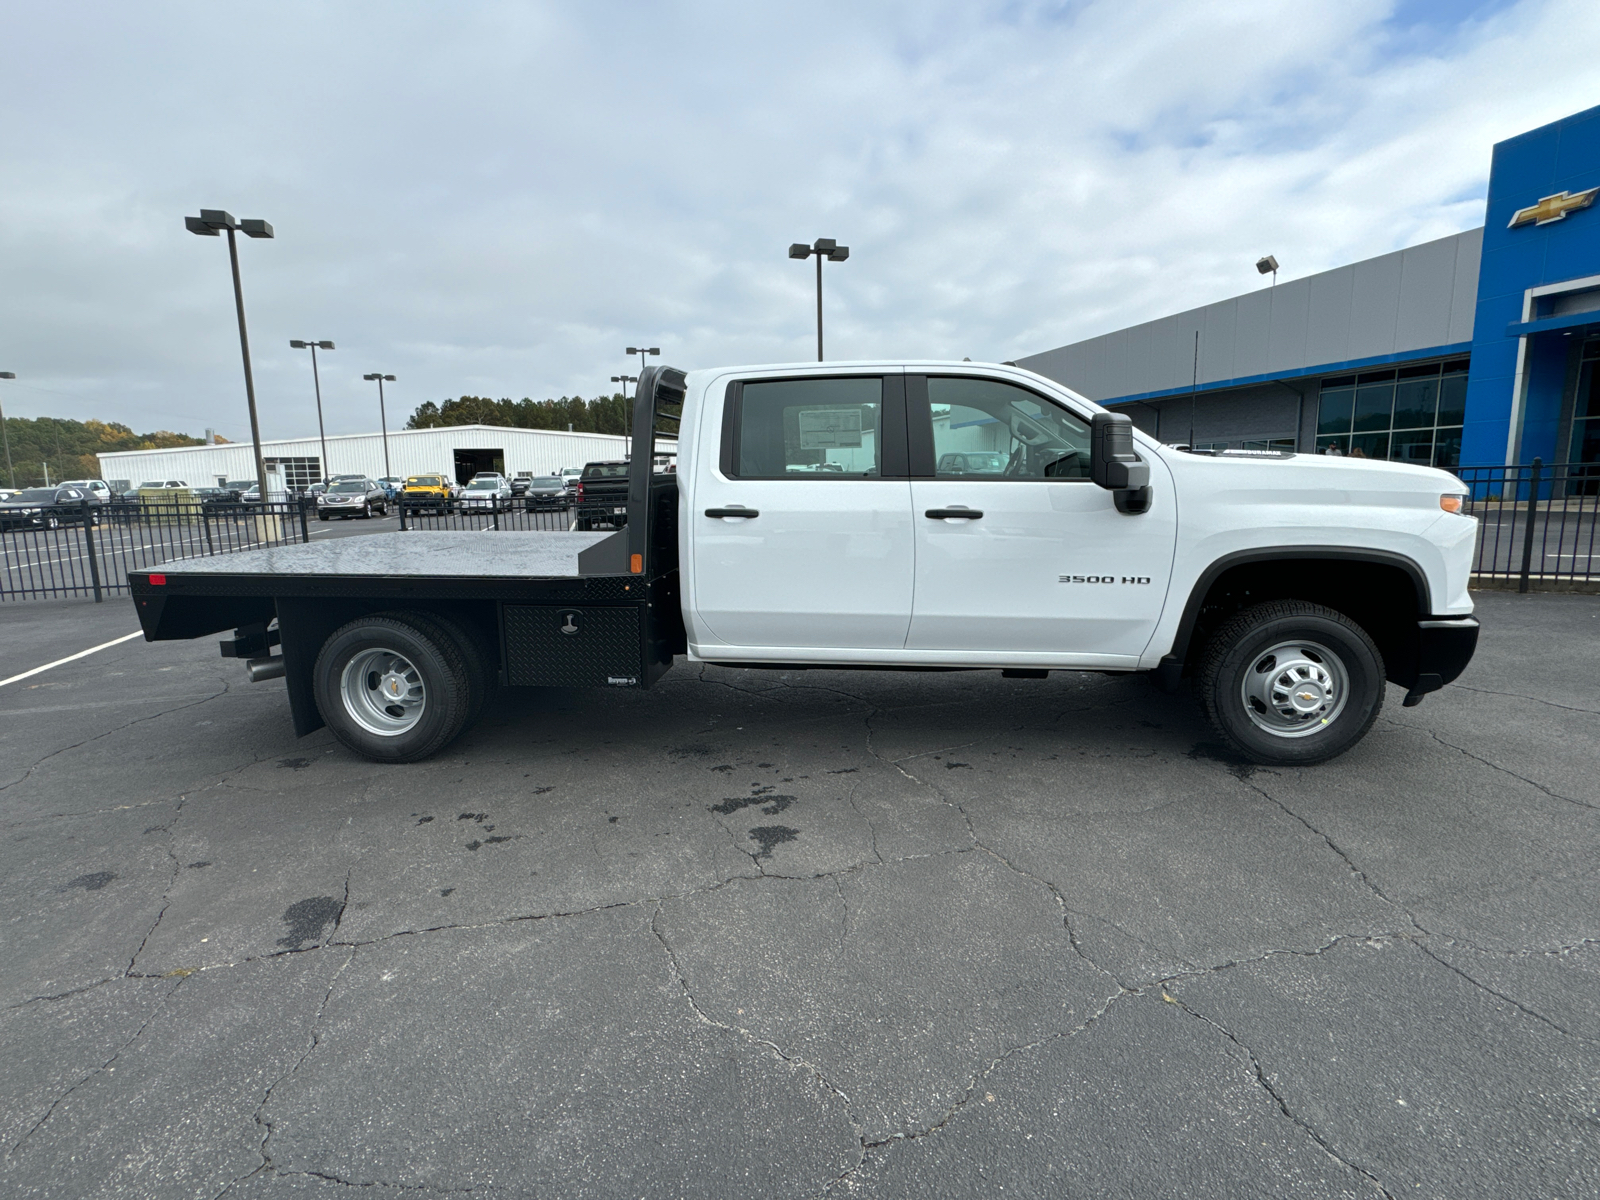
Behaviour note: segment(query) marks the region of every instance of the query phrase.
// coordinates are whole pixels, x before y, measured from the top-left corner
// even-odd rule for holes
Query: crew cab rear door
[[[718,641],[734,647],[902,649],[911,617],[914,542],[906,458],[903,375],[897,372],[819,369],[815,376],[759,376],[731,380],[723,391],[720,423],[708,412],[700,434],[707,451],[696,454],[694,504],[684,515],[691,525],[696,623]]]
[[[1130,515],[1118,511],[1112,494],[1089,479],[1089,420],[1056,399],[1008,380],[954,374],[906,377],[913,518],[916,539],[915,596],[907,649],[1062,655],[1081,665],[1128,666],[1147,646],[1163,608],[1170,575],[1176,530],[1176,508],[1170,484],[1161,472],[1149,511]]]

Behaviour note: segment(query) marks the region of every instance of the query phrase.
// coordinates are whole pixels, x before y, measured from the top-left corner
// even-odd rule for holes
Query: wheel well
[[[1185,674],[1194,668],[1213,632],[1236,612],[1270,600],[1297,599],[1323,605],[1343,613],[1367,631],[1383,655],[1388,679],[1408,687],[1415,681],[1418,647],[1418,620],[1426,614],[1425,584],[1399,564],[1339,558],[1285,557],[1245,562],[1226,568],[1210,583],[1185,623],[1189,628],[1187,646],[1182,650]]]

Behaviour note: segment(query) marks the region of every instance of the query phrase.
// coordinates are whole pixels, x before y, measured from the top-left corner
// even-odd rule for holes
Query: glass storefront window
[[[1319,397],[1317,452],[1453,468],[1458,466],[1469,360],[1459,359],[1324,379]]]
[[[1387,430],[1393,425],[1391,420],[1395,387],[1395,371],[1365,373],[1358,377],[1358,386],[1356,390],[1353,431],[1358,433]]]

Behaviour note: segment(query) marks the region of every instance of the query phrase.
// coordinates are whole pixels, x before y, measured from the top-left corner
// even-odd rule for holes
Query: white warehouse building
[[[551,476],[564,467],[582,467],[586,462],[624,459],[629,450],[626,436],[476,425],[389,432],[387,438],[389,470],[385,468],[384,436],[378,433],[326,437],[327,463],[322,463],[322,442],[317,437],[262,442],[262,454],[269,477],[269,492],[299,489],[336,474],[363,474],[372,478],[440,472],[463,484],[479,471],[498,471],[510,477],[522,471]],[[256,473],[249,441],[210,445],[99,454],[101,477],[116,487],[120,482],[131,488],[143,482],[180,480],[190,486],[212,486],[224,480],[254,480]]]

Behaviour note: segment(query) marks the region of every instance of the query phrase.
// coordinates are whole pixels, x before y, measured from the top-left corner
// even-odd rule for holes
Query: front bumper
[[[1416,706],[1425,695],[1440,689],[1460,676],[1470,661],[1475,651],[1480,629],[1478,619],[1471,617],[1429,618],[1418,622],[1416,674],[1404,701],[1404,707]]]

